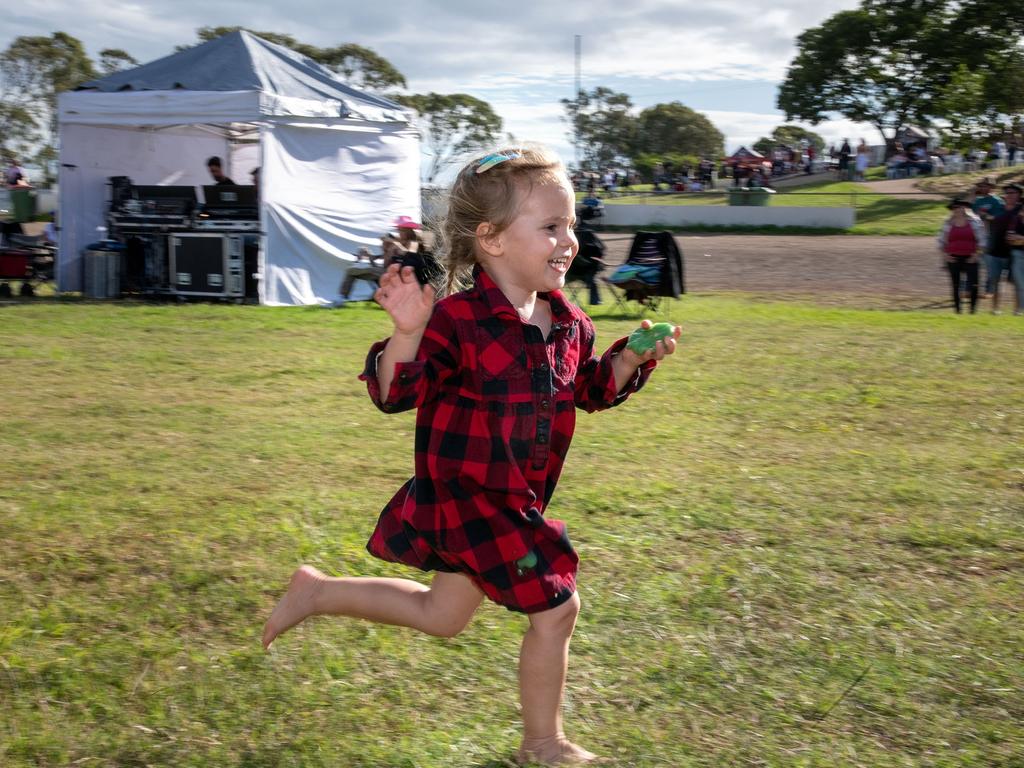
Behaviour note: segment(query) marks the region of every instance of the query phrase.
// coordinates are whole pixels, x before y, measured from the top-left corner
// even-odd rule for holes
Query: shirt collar
[[[473,268],[474,289],[493,314],[500,317],[507,317],[521,320],[518,313],[501,290],[479,263]],[[562,324],[572,320],[572,310],[560,291],[542,292],[537,295],[548,300],[554,322]]]

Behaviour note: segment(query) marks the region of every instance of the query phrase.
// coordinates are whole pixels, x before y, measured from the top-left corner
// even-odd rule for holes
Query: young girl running
[[[578,246],[573,233],[575,198],[563,166],[544,149],[513,148],[469,162],[454,182],[443,232],[446,297],[435,304],[433,287],[421,287],[410,268],[393,265],[381,279],[376,297],[395,325],[390,339],[371,346],[363,375],[372,401],[388,413],[416,408],[415,474],[386,505],[366,548],[377,557],[435,573],[429,588],[413,580],[385,578],[331,578],[308,565],[298,569],[263,630],[263,646],[311,615],[339,615],[414,628],[432,635],[452,638],[464,629],[484,597],[530,618],[522,644],[519,674],[524,735],[517,759],[553,765],[590,763],[596,756],[567,740],[560,719],[570,640],[580,607],[576,584],[578,558],[562,522],[545,517],[572,437],[577,407],[590,412],[618,405],[645,383],[657,361],[674,352],[680,329],[641,356],[628,349],[623,338],[598,357],[592,321],[559,292]]]

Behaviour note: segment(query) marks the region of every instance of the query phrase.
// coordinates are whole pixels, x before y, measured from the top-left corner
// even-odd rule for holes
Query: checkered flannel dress
[[[615,390],[611,358],[623,348],[627,339],[620,339],[601,357],[594,356],[595,333],[591,320],[558,292],[540,295],[551,303],[552,331],[546,340],[538,327],[525,323],[490,277],[478,266],[473,288],[438,301],[414,361],[397,364],[390,390],[384,398],[376,373],[377,359],[387,341],[372,345],[362,376],[374,404],[389,414],[417,407],[415,439],[415,476],[402,486],[382,512],[366,548],[377,557],[422,569],[466,573],[492,601],[515,611],[530,613],[550,609],[568,600],[575,590],[578,558],[562,522],[544,517],[573,436],[576,407],[590,412],[616,406],[644,385],[656,363],[646,362],[620,393]]]

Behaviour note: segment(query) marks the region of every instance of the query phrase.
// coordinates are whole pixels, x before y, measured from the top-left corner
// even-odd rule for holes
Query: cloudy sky
[[[785,120],[775,106],[776,91],[795,52],[795,36],[838,11],[857,7],[859,0],[782,0],[763,6],[735,0],[632,0],[582,0],[570,3],[535,0],[495,2],[477,0],[362,2],[237,0],[157,2],[153,0],[34,0],[6,3],[0,13],[0,47],[6,48],[15,37],[64,31],[81,39],[94,59],[103,48],[123,48],[142,63],[170,54],[177,44],[196,42],[195,30],[202,26],[237,25],[286,33],[299,40],[323,47],[352,42],[371,48],[392,62],[406,77],[410,92],[466,92],[490,102],[516,139],[542,141],[556,148],[568,161],[574,157],[560,100],[574,93],[574,35],[582,35],[582,85],[585,90],[601,85],[629,94],[638,108],[676,100],[705,114],[725,135],[727,151],[755,141]],[[837,119],[813,128],[829,142],[864,136],[870,144],[879,142],[874,129]]]

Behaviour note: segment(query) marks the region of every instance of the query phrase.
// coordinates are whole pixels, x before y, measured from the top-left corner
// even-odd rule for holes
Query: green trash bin
[[[13,210],[13,221],[20,223],[31,221],[35,214],[36,204],[36,199],[32,190],[24,189],[20,190],[14,189],[10,191]]]
[[[774,194],[774,190],[763,188],[730,187],[728,191],[728,204],[731,206],[765,206],[769,205],[771,195]]]

